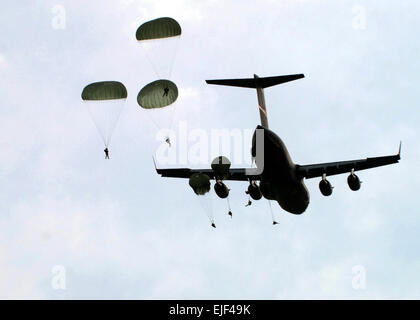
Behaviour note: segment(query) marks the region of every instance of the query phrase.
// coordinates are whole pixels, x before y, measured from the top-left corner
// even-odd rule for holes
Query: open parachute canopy
[[[150,83],[141,89],[138,95],[137,99],[138,103],[142,108],[147,109],[151,109],[162,108],[170,105],[175,102],[178,96],[178,89],[176,85],[171,81],[162,79]]]
[[[181,34],[181,28],[178,22],[172,18],[166,17],[155,19],[144,23],[137,29],[136,33],[136,37],[138,41],[157,39],[167,38],[171,37],[180,36]]]
[[[127,98],[127,91],[125,87],[122,83],[115,81],[104,81],[92,83],[88,85],[83,89],[82,94],[82,99],[86,101],[99,100],[106,100],[123,99]]]
[[[127,98],[127,91],[125,87],[122,83],[115,81],[102,81],[89,84],[83,90],[81,96],[84,103],[87,108],[92,119],[106,147],[109,146],[112,136]]]
[[[210,178],[205,174],[199,173],[195,173],[190,177],[189,182],[189,184],[194,191],[197,195],[204,195],[210,191]]]
[[[166,17],[161,17],[144,23],[139,26],[136,32],[136,37],[143,53],[151,65],[158,78],[165,79],[170,79],[175,58],[178,47],[178,43],[181,36],[181,27],[177,21],[172,18]]]

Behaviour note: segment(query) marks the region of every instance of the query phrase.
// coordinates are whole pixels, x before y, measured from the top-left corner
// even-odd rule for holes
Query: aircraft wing
[[[363,170],[377,167],[391,164],[398,163],[400,159],[401,144],[400,142],[399,150],[396,155],[377,157],[355,160],[334,162],[306,165],[297,165],[296,168],[297,173],[301,178],[305,178],[307,179],[317,177],[321,177],[324,173],[328,176],[333,175],[344,173],[350,173],[353,168],[355,172],[356,171]]]
[[[215,179],[215,172],[211,169],[198,169],[180,168],[160,169],[156,168],[157,173],[164,177],[181,178],[185,178],[189,179],[193,174],[198,173],[202,173],[207,175],[211,179]],[[229,177],[223,180],[241,181],[260,180],[260,175],[254,174],[256,175],[247,175],[247,169],[243,168],[234,168],[229,170]]]

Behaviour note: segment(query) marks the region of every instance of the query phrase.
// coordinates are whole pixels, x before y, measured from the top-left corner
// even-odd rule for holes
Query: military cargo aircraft
[[[205,80],[209,84],[251,88],[255,88],[257,92],[258,104],[261,122],[256,128],[253,136],[251,152],[257,168],[230,168],[230,163],[228,159],[222,156],[218,157],[212,162],[211,169],[191,169],[187,168],[161,169],[156,168],[158,174],[163,177],[184,178],[189,179],[190,185],[198,196],[210,192],[210,179],[215,180],[214,190],[220,198],[228,198],[229,190],[223,182],[224,180],[249,181],[247,193],[252,199],[257,200],[264,198],[277,201],[281,208],[293,214],[302,214],[309,205],[309,193],[304,183],[304,179],[320,177],[319,188],[323,196],[331,196],[333,189],[331,183],[327,180],[328,176],[345,173],[349,174],[347,181],[349,188],[354,191],[360,190],[361,182],[355,172],[361,170],[397,163],[400,161],[401,143],[397,154],[393,155],[354,160],[302,165],[294,164],[285,145],[278,135],[269,129],[264,93],[265,88],[303,78],[303,74],[268,77],[259,77],[255,74],[253,78],[237,79]]]

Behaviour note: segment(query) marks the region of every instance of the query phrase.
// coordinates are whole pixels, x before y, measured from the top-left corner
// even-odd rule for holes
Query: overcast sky
[[[6,1],[1,9],[0,71],[0,298],[49,298],[204,299],[219,298],[242,299],[325,298],[420,298],[420,283],[418,186],[420,150],[418,146],[419,126],[418,98],[420,7],[417,1],[284,0],[234,1],[199,0],[39,1]],[[349,191],[345,174],[329,178],[335,188],[332,197],[325,198],[319,192],[317,178],[306,181],[312,200],[304,215],[294,217],[272,202],[278,225],[272,227],[268,201],[262,200],[245,209],[247,183],[230,182],[233,219],[228,218],[226,202],[213,196],[213,208],[217,229],[211,228],[205,213],[186,180],[163,179],[154,172],[152,157],[161,143],[156,140],[157,129],[136,102],[137,91],[157,77],[134,37],[140,23],[162,16],[171,16],[180,22],[183,31],[172,72],[172,80],[177,83],[180,92],[175,111],[175,129],[180,120],[191,130],[233,129],[252,130],[259,122],[255,91],[206,85],[204,79],[278,75],[304,72],[304,79],[265,90],[270,126],[285,142],[295,163],[301,164],[356,159],[397,153],[399,141],[403,140],[402,163],[358,173],[363,183],[360,192]],[[110,145],[112,159],[105,162],[101,139],[80,97],[83,87],[92,81],[115,80],[123,82],[128,90],[128,99]],[[365,288],[354,286],[357,270],[365,270]],[[56,289],[57,270],[65,271],[65,289]]]

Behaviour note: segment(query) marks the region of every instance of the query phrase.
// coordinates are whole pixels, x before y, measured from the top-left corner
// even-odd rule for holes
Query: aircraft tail
[[[268,121],[264,93],[263,89],[269,87],[280,84],[299,79],[304,78],[303,74],[286,75],[282,76],[266,77],[261,78],[254,74],[254,78],[232,79],[206,80],[206,84],[211,84],[220,85],[240,87],[249,88],[255,88],[257,91],[258,104],[262,126],[268,129]]]

